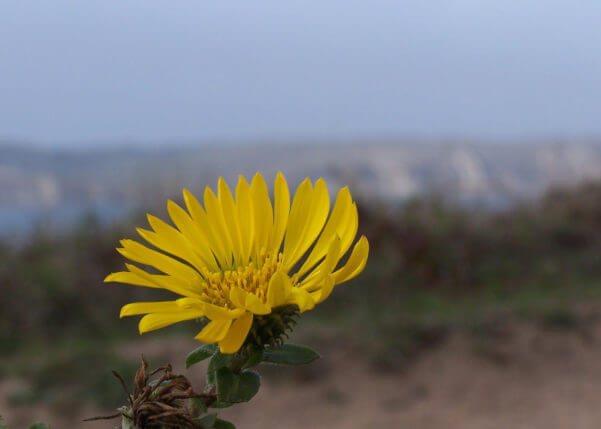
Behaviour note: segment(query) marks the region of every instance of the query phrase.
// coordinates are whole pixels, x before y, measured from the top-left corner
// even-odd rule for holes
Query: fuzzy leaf
[[[226,402],[245,402],[250,400],[258,392],[260,385],[260,376],[256,372],[248,370],[236,374],[228,368],[224,367],[219,369],[216,373],[217,394],[219,401]]]
[[[193,408],[199,412],[199,414],[203,414],[207,412],[207,407],[203,399],[201,398],[191,398],[190,401]]]
[[[213,384],[215,381],[215,374],[217,370],[224,367],[228,367],[231,363],[233,359],[234,355],[230,354],[225,354],[227,355],[222,354],[218,349],[209,362],[207,373],[207,380],[209,384]]]
[[[216,420],[216,415],[217,414],[213,413],[212,414],[208,414],[204,416],[201,418],[197,419],[197,421],[204,429],[208,429],[216,427],[215,426],[214,427]]]
[[[214,344],[206,344],[199,347],[193,351],[187,356],[186,361],[186,369],[193,365],[206,359],[214,355],[217,350],[217,346]]]
[[[253,348],[248,358],[245,363],[244,362],[243,368],[251,368],[257,365],[262,362],[263,358],[263,350],[259,348]]]
[[[232,423],[224,420],[218,419],[217,418],[213,427],[215,429],[235,429],[235,425]]]
[[[312,349],[306,346],[291,344],[285,344],[279,347],[275,347],[266,349],[263,354],[263,361],[268,363],[292,365],[296,365],[307,364],[312,362],[320,357],[318,353]]]
[[[217,401],[210,405],[210,408],[213,408],[222,409],[231,407],[235,403]]]

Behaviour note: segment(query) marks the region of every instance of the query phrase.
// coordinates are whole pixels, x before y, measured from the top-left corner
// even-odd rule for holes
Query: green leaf
[[[263,350],[260,348],[253,348],[250,353],[248,358],[245,363],[244,362],[243,368],[251,368],[257,365],[262,362],[263,358]]]
[[[217,418],[213,427],[215,429],[235,429],[235,425],[232,423],[224,420],[218,419]]]
[[[191,398],[190,401],[193,408],[199,412],[199,414],[203,414],[207,412],[207,407],[203,399],[201,398]]]
[[[51,427],[47,424],[41,422],[37,422],[30,425],[27,429],[51,429]]]
[[[188,355],[186,359],[186,369],[193,365],[206,359],[214,355],[217,350],[217,345],[213,344],[206,344],[199,347],[190,353]]]
[[[239,382],[237,375],[228,368],[224,367],[219,369],[216,373],[217,397],[219,401],[231,402],[230,397],[234,395],[237,389]]]
[[[285,344],[279,347],[275,347],[266,349],[263,354],[263,361],[268,363],[292,365],[296,365],[307,364],[312,362],[320,357],[318,353],[312,349],[306,346],[291,344]]]
[[[217,414],[213,413],[212,414],[208,414],[204,416],[201,418],[197,419],[197,421],[203,428],[207,429],[214,428],[214,427],[216,420],[216,415]]]
[[[213,384],[215,381],[215,374],[217,370],[224,367],[228,367],[231,363],[233,359],[234,355],[230,354],[222,354],[218,349],[209,362],[207,373],[207,380],[209,384]]]
[[[217,396],[219,401],[226,402],[245,402],[250,400],[258,392],[260,385],[260,376],[254,371],[246,370],[237,374],[225,367],[220,369],[216,372]]]
[[[231,407],[235,403],[217,401],[210,405],[210,408],[213,408],[222,409]]]

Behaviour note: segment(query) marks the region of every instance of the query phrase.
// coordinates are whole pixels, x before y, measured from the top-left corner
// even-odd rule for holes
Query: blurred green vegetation
[[[331,298],[314,310],[305,314],[298,333],[308,343],[319,343],[321,338],[334,338],[371,351],[375,368],[384,369],[398,365],[398,358],[411,359],[420,352],[439,343],[450,331],[461,329],[472,333],[475,338],[495,338],[508,318],[528,318],[552,329],[572,329],[581,325],[576,305],[601,297],[601,184],[593,183],[569,189],[554,190],[539,200],[501,211],[467,209],[435,197],[413,199],[397,209],[369,208],[367,204],[360,204],[360,233],[367,235],[371,246],[370,260],[364,273],[350,283],[337,288]],[[120,306],[131,301],[165,299],[158,290],[101,283],[107,273],[121,269],[123,261],[114,249],[122,237],[133,236],[134,229],[128,221],[119,228],[105,229],[92,218],[86,218],[69,235],[53,236],[39,232],[18,247],[0,244],[0,352],[4,358],[0,363],[0,377],[9,375],[20,377],[29,383],[10,398],[14,406],[35,401],[49,402],[63,410],[91,401],[103,407],[116,407],[122,399],[121,387],[110,376],[110,369],[115,369],[130,378],[137,365],[117,352],[122,345],[137,337],[136,318],[118,320]],[[165,335],[195,328],[191,322],[182,328],[171,328],[147,335]]]
[[[378,356],[386,355],[395,359],[412,357],[443,339],[448,332],[459,329],[478,334],[484,332],[491,335],[510,319],[528,319],[551,329],[579,328],[586,322],[579,313],[579,305],[601,297],[601,183],[589,183],[577,187],[552,190],[538,200],[520,204],[503,211],[469,209],[449,202],[440,197],[420,198],[409,201],[399,209],[384,213],[363,209],[360,215],[361,231],[369,237],[371,248],[370,259],[365,271],[355,282],[338,288],[336,298],[326,301],[314,316],[335,321],[338,326],[343,326],[350,339],[368,340],[371,350]]]

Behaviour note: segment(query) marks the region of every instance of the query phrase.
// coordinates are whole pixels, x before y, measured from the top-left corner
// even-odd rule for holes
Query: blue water
[[[51,208],[46,207],[26,205],[20,206],[0,206],[0,237],[6,239],[20,239],[26,237],[40,227],[53,232],[67,232],[71,229],[79,226],[86,217],[93,216],[103,225],[110,225],[122,220],[132,213],[133,208],[116,202],[89,203],[73,202],[66,202]]]

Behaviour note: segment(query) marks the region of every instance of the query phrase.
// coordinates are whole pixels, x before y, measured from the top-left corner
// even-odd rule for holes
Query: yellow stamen
[[[266,302],[267,289],[271,278],[276,271],[281,268],[283,256],[280,252],[277,257],[262,254],[258,261],[253,261],[244,267],[240,267],[230,270],[212,273],[208,272],[203,273],[205,280],[202,284],[202,297],[212,304],[230,308],[235,308],[229,298],[230,291],[232,287],[238,287],[257,296],[262,302]]]

